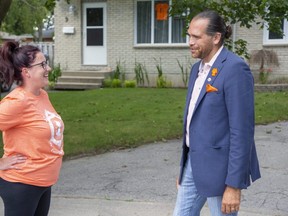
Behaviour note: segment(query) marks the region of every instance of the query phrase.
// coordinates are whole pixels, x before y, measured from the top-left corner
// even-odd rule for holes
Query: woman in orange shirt
[[[4,153],[3,157],[0,161],[0,169],[2,163],[2,170],[0,170],[0,196],[2,197],[5,208],[5,216],[17,216],[21,215],[30,216],[44,216],[48,215],[50,205],[51,193],[51,186],[57,182],[62,162],[63,153],[63,137],[64,125],[61,118],[54,109],[50,101],[46,92],[42,88],[48,85],[48,75],[51,69],[47,64],[46,58],[40,50],[36,47],[28,45],[22,46],[15,42],[6,42],[0,49],[0,75],[8,84],[16,81],[19,85],[0,102],[0,129],[3,133]]]

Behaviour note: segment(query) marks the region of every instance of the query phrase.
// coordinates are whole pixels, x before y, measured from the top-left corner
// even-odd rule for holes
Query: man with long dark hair
[[[197,58],[201,60],[192,66],[190,77],[184,119],[184,131],[183,148],[177,198],[174,216],[199,216],[203,205],[207,202],[212,216],[220,216],[227,215],[236,216],[240,208],[241,190],[247,188],[250,184],[250,178],[254,181],[260,177],[259,167],[254,140],[254,88],[253,77],[248,66],[241,58],[224,48],[224,39],[229,38],[232,32],[231,27],[226,25],[222,17],[213,11],[205,11],[193,17],[188,30],[190,50],[193,58]]]

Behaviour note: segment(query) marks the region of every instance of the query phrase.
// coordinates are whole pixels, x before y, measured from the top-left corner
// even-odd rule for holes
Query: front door
[[[106,3],[84,3],[83,6],[83,65],[107,65],[107,61],[106,28]]]

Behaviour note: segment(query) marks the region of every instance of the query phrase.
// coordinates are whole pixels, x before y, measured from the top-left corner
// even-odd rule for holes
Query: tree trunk
[[[12,2],[12,0],[0,0],[0,27],[1,25],[1,24],[7,13],[9,9]]]
[[[38,42],[42,42],[43,40],[43,23],[42,23],[38,25],[38,36],[37,40]]]

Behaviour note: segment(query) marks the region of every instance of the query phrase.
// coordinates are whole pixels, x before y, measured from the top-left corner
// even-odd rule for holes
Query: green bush
[[[120,79],[113,79],[111,85],[111,87],[115,88],[119,88],[122,87],[122,83]]]
[[[117,62],[116,60],[116,67],[112,75],[112,79],[120,79],[124,81],[125,79],[125,62],[121,62],[119,59]]]
[[[107,88],[112,87],[112,79],[110,78],[106,78],[108,79],[104,79],[102,83],[102,86]]]
[[[62,76],[61,75],[61,71],[60,64],[56,65],[58,66],[54,66],[53,70],[49,73],[48,78],[50,82],[52,82],[56,83],[58,79],[58,77]]]
[[[61,71],[60,64],[56,65],[58,66],[54,66],[53,70],[48,74],[49,86],[50,89],[54,89],[55,85],[56,82],[57,84],[58,77],[62,76],[61,75]]]
[[[167,81],[165,77],[161,76],[157,78],[157,82],[156,84],[157,88],[165,88],[172,87],[172,83],[171,81]]]
[[[126,88],[135,88],[136,86],[136,80],[125,80],[124,85]]]

